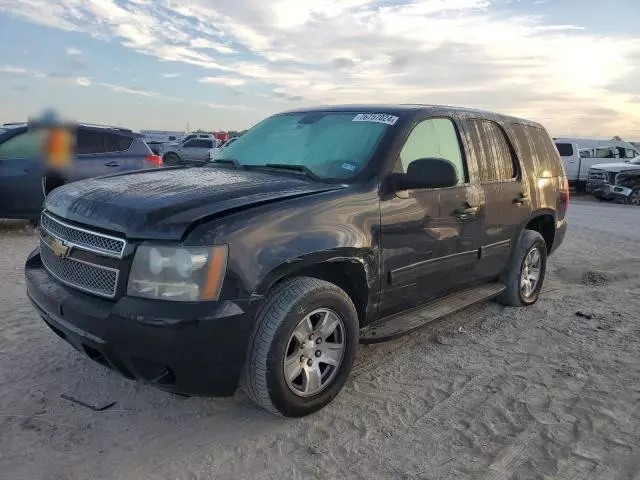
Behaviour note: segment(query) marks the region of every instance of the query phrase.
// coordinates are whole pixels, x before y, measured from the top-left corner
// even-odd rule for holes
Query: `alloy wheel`
[[[317,309],[307,315],[298,323],[289,339],[283,361],[284,376],[288,387],[295,394],[302,397],[308,397],[316,394],[323,390],[332,382],[339,370],[344,356],[345,348],[345,329],[343,320],[337,313],[329,309]]]
[[[538,248],[534,246],[527,254],[523,263],[520,281],[520,287],[523,297],[530,297],[535,291],[540,279],[542,256]]]

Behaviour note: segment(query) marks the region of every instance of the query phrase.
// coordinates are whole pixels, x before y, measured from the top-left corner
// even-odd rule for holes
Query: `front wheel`
[[[257,318],[257,322],[250,342],[244,373],[244,385],[251,399],[258,405],[274,414],[290,417],[301,417],[317,411],[332,401],[342,388],[352,368],[356,354],[359,336],[359,324],[356,310],[349,296],[342,289],[331,283],[311,277],[299,277],[284,281],[270,294]]]
[[[640,206],[640,187],[635,187],[627,199],[627,204],[636,206]]]
[[[163,156],[163,165],[168,166],[177,166],[181,164],[181,160],[179,156],[177,154],[173,153],[168,153]]]
[[[544,239],[540,233],[532,230],[524,230],[513,252],[502,279],[507,288],[497,300],[501,303],[508,306],[526,306],[534,304],[538,299],[546,271],[547,257],[547,247]]]

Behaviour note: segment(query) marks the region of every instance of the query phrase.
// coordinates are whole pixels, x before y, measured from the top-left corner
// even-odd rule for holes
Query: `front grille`
[[[589,169],[588,182],[594,184],[603,184],[610,183],[609,177],[606,171],[595,169]]]
[[[119,274],[118,270],[89,263],[72,258],[59,256],[55,254],[47,242],[41,239],[40,244],[40,253],[43,264],[49,273],[61,282],[82,291],[109,298],[115,297],[118,281]]]
[[[45,212],[42,216],[41,221],[41,227],[52,235],[62,240],[67,244],[81,249],[117,258],[122,258],[126,244],[126,240],[99,233],[86,230],[63,222],[53,218]]]

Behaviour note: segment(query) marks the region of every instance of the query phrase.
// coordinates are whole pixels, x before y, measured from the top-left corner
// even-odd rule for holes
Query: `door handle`
[[[470,218],[474,215],[478,213],[479,209],[479,207],[475,206],[477,207],[466,207],[458,209],[455,210],[455,215],[461,220],[465,220]]]
[[[515,199],[514,198],[514,203],[518,205],[523,205],[529,202],[529,195],[525,193],[522,193],[520,196]]]
[[[116,161],[112,161],[105,163],[105,166],[111,167],[115,167],[120,166],[120,163]]]

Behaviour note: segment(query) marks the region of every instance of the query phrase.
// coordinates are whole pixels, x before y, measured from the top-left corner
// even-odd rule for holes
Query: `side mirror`
[[[409,165],[406,173],[393,173],[390,177],[390,184],[393,191],[433,188],[442,188],[451,187],[457,185],[459,180],[458,174],[456,168],[450,161],[440,158],[423,158],[412,161]]]

